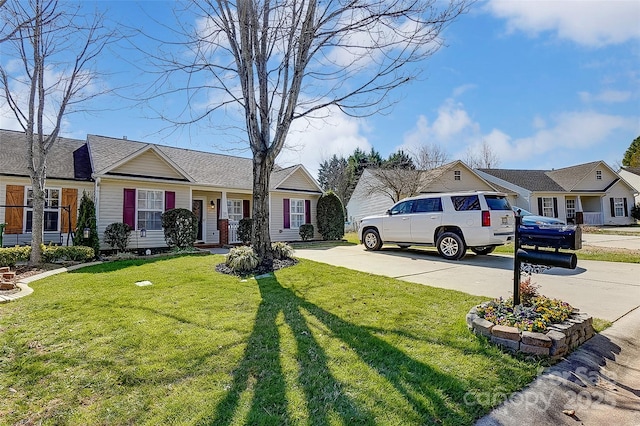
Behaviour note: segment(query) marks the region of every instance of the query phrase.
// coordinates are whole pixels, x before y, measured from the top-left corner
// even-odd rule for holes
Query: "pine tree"
[[[79,215],[75,232],[75,236],[73,240],[74,245],[92,247],[94,250],[96,258],[99,255],[100,245],[97,228],[95,205],[93,201],[84,190],[79,209]],[[87,227],[89,230],[89,237],[84,239],[84,231]]]

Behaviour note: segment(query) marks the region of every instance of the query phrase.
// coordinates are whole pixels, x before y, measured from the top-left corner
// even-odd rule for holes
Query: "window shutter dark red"
[[[290,228],[290,200],[286,198],[284,199],[283,200],[283,211],[284,221],[283,226],[286,230]]]
[[[611,217],[615,217],[615,205],[614,198],[610,198],[610,203]]]
[[[305,200],[305,222],[306,224],[310,224],[311,222],[311,201],[309,200]]]
[[[221,209],[221,199],[217,199],[216,201],[217,211],[217,217],[218,221],[220,219]]]
[[[539,197],[537,201],[538,207],[538,215],[543,216],[543,202],[542,198]]]
[[[250,216],[250,204],[249,200],[243,200],[243,218],[249,218]]]
[[[136,189],[129,189],[125,188],[124,191],[123,214],[123,222],[128,225],[135,230],[135,216],[136,194]]]
[[[175,207],[175,192],[171,191],[165,191],[165,211],[167,210],[174,209]]]
[[[553,197],[553,201],[554,217],[557,218],[558,218],[558,206],[557,197]]]

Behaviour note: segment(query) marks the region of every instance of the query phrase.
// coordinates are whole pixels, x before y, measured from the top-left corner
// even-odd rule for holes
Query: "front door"
[[[196,240],[201,241],[203,240],[203,222],[202,224],[203,218],[203,200],[199,199],[193,199],[192,202],[192,212],[196,215],[198,222],[198,228]]]

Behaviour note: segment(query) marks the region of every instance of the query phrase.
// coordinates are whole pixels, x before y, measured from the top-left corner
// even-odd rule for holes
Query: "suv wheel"
[[[382,245],[382,243],[378,232],[372,229],[369,229],[364,232],[363,237],[363,244],[367,250],[379,250]]]
[[[480,246],[478,247],[472,247],[470,248],[475,254],[480,255],[486,255],[491,253],[495,250],[495,246]]]
[[[437,249],[440,255],[444,258],[450,260],[457,260],[463,257],[465,253],[466,249],[461,237],[453,232],[445,232],[438,237],[437,244]]]

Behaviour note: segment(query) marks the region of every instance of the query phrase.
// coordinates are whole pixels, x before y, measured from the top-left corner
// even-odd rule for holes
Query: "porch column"
[[[219,216],[218,223],[218,229],[220,233],[220,245],[228,245],[229,243],[228,213],[227,204],[227,194],[224,190],[221,195]]]
[[[584,223],[583,209],[581,201],[581,198],[578,194],[576,201],[576,207],[575,205],[576,213],[576,225],[580,225]]]

